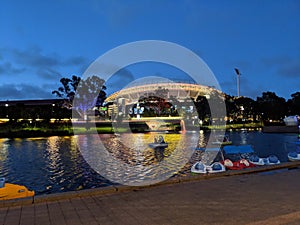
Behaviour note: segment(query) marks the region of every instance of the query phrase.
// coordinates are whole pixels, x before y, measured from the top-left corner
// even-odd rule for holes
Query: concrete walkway
[[[65,225],[97,224],[110,225],[141,225],[172,224],[184,225],[195,224],[272,224],[300,224],[300,169],[285,169],[259,173],[246,174],[237,176],[228,176],[160,186],[105,194],[62,199],[62,200],[46,200],[30,204],[0,208],[0,224],[11,225],[19,224],[24,225],[46,225],[50,224]]]

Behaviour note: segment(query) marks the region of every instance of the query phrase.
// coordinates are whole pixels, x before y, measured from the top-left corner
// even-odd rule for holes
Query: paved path
[[[28,205],[0,208],[0,224],[11,225],[17,224],[26,225],[44,225],[53,224],[62,225],[66,224],[75,225],[87,224],[92,225],[96,224],[111,225],[137,225],[176,224],[180,225],[199,224],[272,224],[300,224],[300,168],[291,170],[280,171],[224,177],[148,188],[133,191],[102,195],[43,202]]]

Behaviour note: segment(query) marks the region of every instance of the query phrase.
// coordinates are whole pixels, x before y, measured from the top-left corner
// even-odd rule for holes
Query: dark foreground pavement
[[[238,176],[228,176],[169,185],[165,185],[110,194],[85,196],[53,201],[46,200],[38,203],[0,208],[0,224],[11,225],[17,224],[26,225],[39,224],[43,225],[52,224],[62,225],[67,224],[74,225],[85,224],[138,225],[171,224],[185,225],[192,224],[270,224],[300,224],[300,169],[286,169],[260,173],[246,174]]]

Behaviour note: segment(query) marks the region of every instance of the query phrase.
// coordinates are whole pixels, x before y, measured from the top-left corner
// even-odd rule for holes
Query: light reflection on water
[[[125,134],[115,135],[92,135],[86,136],[78,135],[78,141],[81,152],[89,164],[98,172],[108,179],[118,183],[129,185],[146,185],[155,183],[169,178],[182,168],[189,160],[193,153],[193,149],[198,145],[198,133],[184,135],[180,134],[165,134],[165,141],[169,144],[167,148],[163,149],[153,149],[148,146],[149,143],[153,142],[155,135],[154,133],[142,134]]]
[[[80,142],[80,146],[86,146],[87,150],[93,151],[97,150],[98,137],[88,136],[78,136],[64,137],[52,136],[54,137],[36,138],[32,138],[0,139],[0,176],[4,176],[8,182],[21,184],[35,190],[37,194],[42,194],[84,189],[111,185],[112,183],[96,172],[89,166],[83,157],[76,143]],[[189,173],[191,165],[196,161],[201,159],[202,155],[200,151],[192,151],[197,147],[205,147],[209,133],[191,134],[184,135],[180,134],[164,134],[165,140],[170,144],[164,151],[158,152],[148,147],[148,143],[152,142],[155,134],[153,133],[145,134],[122,134],[118,135],[110,134],[100,135],[101,141],[112,156],[119,161],[131,166],[135,169],[134,172],[130,171],[120,171],[120,167],[116,164],[116,160],[108,161],[104,168],[109,177],[117,177],[123,181],[127,181],[131,179],[139,179],[143,181],[146,179],[157,179],[161,176],[168,176],[172,174],[183,176]],[[235,145],[244,144],[250,144],[261,157],[265,157],[275,153],[282,162],[287,161],[287,152],[295,150],[295,144],[293,144],[297,139],[297,134],[267,134],[260,132],[229,132],[228,135]],[[197,146],[193,146],[192,138],[198,138]],[[158,171],[156,167],[162,163],[163,167]],[[98,171],[102,174],[103,171]]]

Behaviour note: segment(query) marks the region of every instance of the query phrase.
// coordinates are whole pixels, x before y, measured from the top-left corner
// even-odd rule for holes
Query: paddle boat
[[[220,162],[223,163],[226,169],[233,170],[241,170],[247,168],[255,167],[255,165],[250,162],[249,161],[245,159],[241,159],[237,161],[231,161],[230,159],[226,159],[223,161]]]
[[[5,182],[5,178],[0,178],[0,200],[9,200],[13,199],[30,197],[34,197],[35,193],[34,191],[29,190],[24,186],[15,184],[7,183]]]
[[[254,153],[254,152],[253,148],[249,145],[242,145],[240,146],[225,146],[224,145],[222,157],[223,155],[223,159],[221,162],[225,167],[226,169],[235,170],[239,170],[247,168],[255,167],[255,164],[252,163],[246,159],[248,155]]]
[[[248,160],[253,164],[259,166],[265,165],[265,163],[264,159],[260,157],[255,154],[252,154],[249,158]]]
[[[206,174],[207,173],[214,173],[225,172],[226,170],[225,166],[219,162],[215,162],[210,165],[205,165],[203,162],[199,161],[198,160],[191,168],[191,172],[194,173]]]
[[[287,156],[288,156],[288,160],[291,161],[300,161],[300,151],[299,153],[297,152],[289,152]]]
[[[209,166],[207,168],[207,172],[210,173],[214,173],[225,172],[226,170],[225,166],[219,162],[215,162],[213,163]]]
[[[263,158],[264,162],[264,165],[274,165],[279,164],[281,163],[277,156],[275,155],[270,155],[269,157],[265,158]]]
[[[157,139],[156,136],[154,139],[154,143],[150,143],[149,146],[151,148],[155,148],[153,149],[158,148],[166,148],[168,147],[168,143],[165,142],[163,137],[160,135]]]
[[[200,161],[196,162],[196,163],[192,165],[191,170],[192,173],[196,173],[205,174],[207,173],[207,167],[203,162]]]
[[[202,160],[199,161],[194,164],[193,165],[191,168],[191,172],[194,173],[199,173],[203,174],[210,173],[217,173],[226,171],[226,169],[224,165],[219,162],[216,162],[216,158],[217,158],[220,152],[220,148],[216,148],[212,147],[213,148],[202,148],[201,152],[202,151],[204,151],[204,152],[202,156]]]
[[[288,156],[288,160],[291,161],[299,161],[300,159],[300,137],[296,143],[296,150],[292,152],[289,152],[287,156]]]

